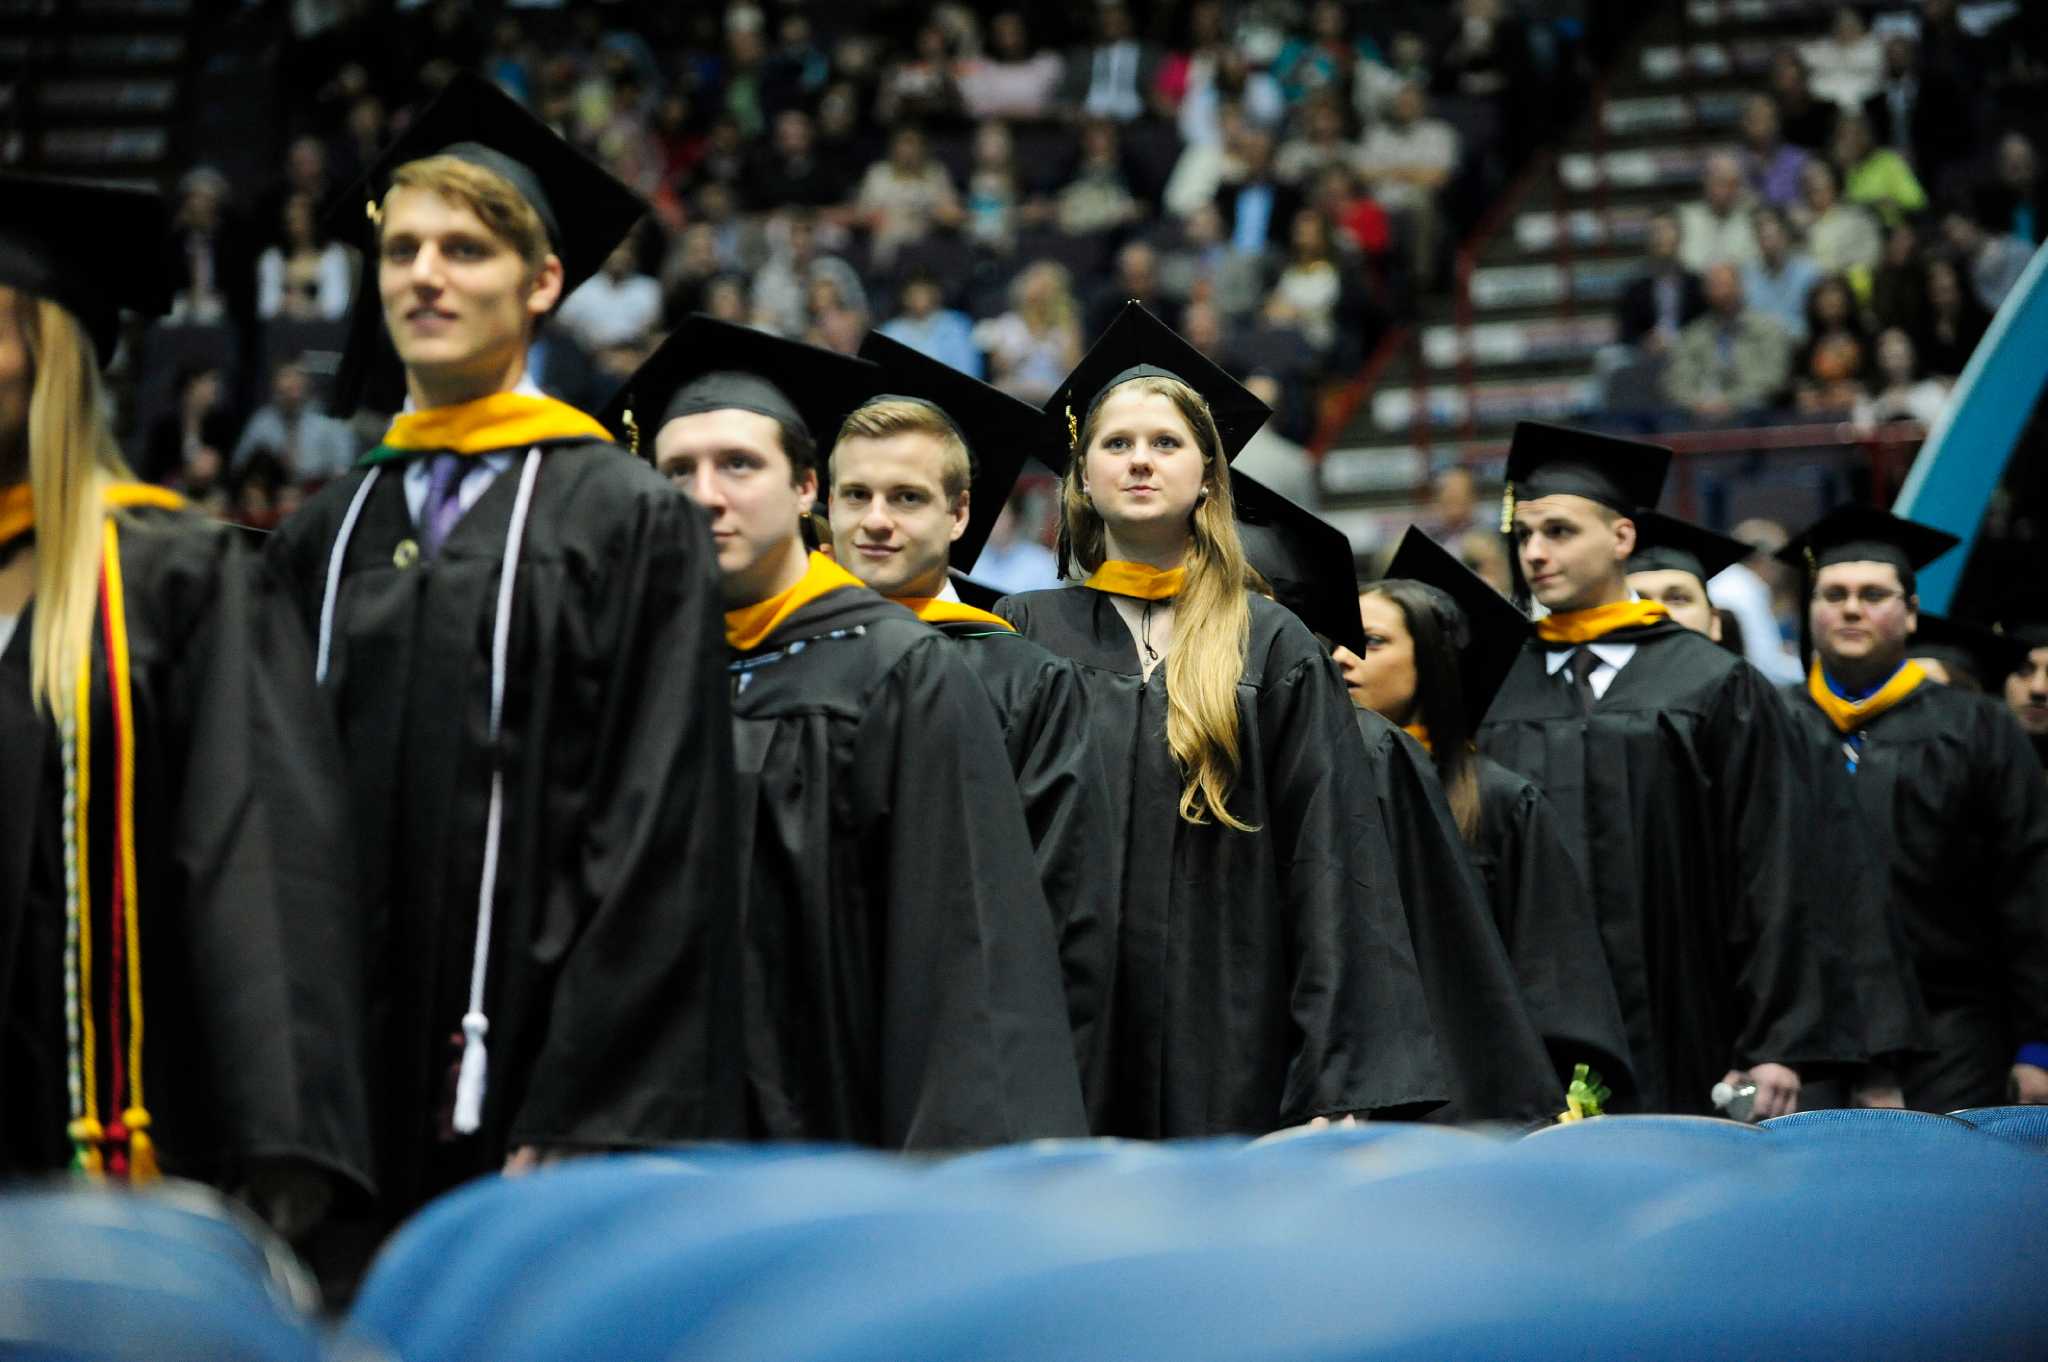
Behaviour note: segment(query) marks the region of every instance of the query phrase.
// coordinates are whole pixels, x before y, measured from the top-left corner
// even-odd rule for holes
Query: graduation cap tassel
[[[1500,533],[1506,535],[1513,533],[1513,521],[1515,505],[1514,483],[1506,482],[1503,489],[1502,510]]]
[[[493,636],[489,735],[493,753],[492,778],[473,952],[468,1007],[462,1020],[463,1048],[455,1091],[452,1123],[457,1134],[474,1134],[480,1127],[489,1066],[485,1042],[490,1024],[484,1006],[503,820],[504,784],[502,757],[498,750],[509,658],[509,640],[515,581],[521,544],[541,461],[541,450],[536,446],[526,455],[502,561]]]
[[[637,458],[640,454],[640,430],[632,410],[628,408],[623,412],[622,421],[628,436],[629,451]]]

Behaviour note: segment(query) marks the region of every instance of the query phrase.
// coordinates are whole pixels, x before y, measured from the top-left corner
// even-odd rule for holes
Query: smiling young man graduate
[[[702,517],[645,465],[615,447],[595,419],[534,391],[522,371],[532,332],[565,290],[593,271],[643,210],[636,199],[491,86],[461,76],[381,159],[356,199],[373,217],[341,405],[406,403],[380,446],[282,526],[270,546],[317,638],[317,667],[344,731],[371,917],[382,1182],[394,1213],[520,1152],[635,1146],[743,1132],[735,986],[738,962],[729,794],[731,755],[714,559]]]
[[[1889,887],[1930,1014],[1931,1055],[1905,1065],[1899,1075],[1906,1105],[1933,1111],[2006,1102],[2048,1103],[2048,796],[2019,724],[1997,699],[1930,682],[1908,653],[1917,615],[1917,572],[1957,545],[1954,536],[1873,509],[1851,507],[1833,512],[1792,542],[1779,556],[1807,573],[1812,660],[1806,690],[1796,707],[1802,722],[1835,747],[1836,760],[1849,771],[1873,844],[1889,862]]]
[[[971,570],[1038,436],[1039,409],[879,334],[869,334],[860,353],[882,368],[881,380],[890,390],[863,403],[841,426],[827,464],[835,560],[877,592],[901,605],[952,640],[993,701],[1036,851],[1042,888],[1056,927],[1076,1053],[1094,1126],[1109,1096],[1106,1004],[1114,974],[1118,888],[1106,869],[1110,861],[1108,806],[1073,664],[1024,639],[1002,618],[964,602],[948,565]]]
[[[1716,1081],[1745,1071],[1758,1087],[1756,1117],[1784,1114],[1797,1106],[1802,1071],[1861,1059],[1854,1019],[1839,1006],[1846,984],[1838,935],[1813,905],[1795,841],[1814,808],[1799,737],[1761,674],[1629,590],[1625,570],[1638,536],[1634,517],[1659,497],[1670,455],[1659,447],[1525,421],[1516,428],[1507,471],[1519,571],[1549,613],[1517,660],[1479,732],[1482,752],[1537,783],[1556,807],[1592,892],[1629,1035],[1640,1106],[1645,1110],[1705,1113]]]
[[[722,577],[738,777],[729,797],[738,823],[724,854],[742,867],[746,1047],[753,1129],[764,1137],[942,1150],[1087,1131],[1054,934],[1003,734],[984,690],[955,644],[804,543],[802,528],[817,495],[819,432],[832,432],[881,381],[872,363],[694,316],[630,380],[609,411],[651,432],[658,469],[708,513]]]

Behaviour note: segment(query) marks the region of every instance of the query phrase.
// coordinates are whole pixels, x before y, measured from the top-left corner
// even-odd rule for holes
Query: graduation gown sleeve
[[[1481,840],[1496,923],[1520,982],[1523,1000],[1561,1078],[1568,1079],[1577,1063],[1588,1063],[1617,1094],[1634,1090],[1625,1027],[1584,877],[1571,853],[1553,808],[1536,785],[1480,757]]]
[[[1454,1100],[1432,1115],[1439,1119],[1537,1121],[1553,1118],[1564,1105],[1563,1091],[1524,1001],[1500,934],[1488,908],[1484,887],[1471,861],[1427,753],[1377,714],[1359,709],[1357,720],[1378,780],[1379,801],[1434,1028],[1449,1071]]]
[[[869,865],[880,882],[872,900],[883,914],[880,1016],[880,1140],[885,1147],[948,1148],[1087,1133],[1060,975],[1059,958],[1016,786],[984,691],[950,645],[935,637],[910,649],[873,697],[851,761],[864,786],[853,807],[870,811],[864,842],[883,853]]]
[[[627,1147],[676,1139],[736,1137],[744,1128],[739,1070],[728,1058],[739,1046],[737,975],[737,862],[731,854],[732,736],[716,560],[702,514],[686,498],[654,495],[632,498],[610,545],[608,583],[596,619],[583,622],[595,639],[609,640],[610,675],[589,716],[594,745],[581,831],[565,852],[575,863],[550,878],[532,949],[560,961],[529,1081],[510,1121],[511,1143],[561,1147]]]

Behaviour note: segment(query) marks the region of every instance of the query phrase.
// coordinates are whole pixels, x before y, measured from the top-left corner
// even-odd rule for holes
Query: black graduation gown
[[[144,1012],[144,1086],[159,1163],[165,1171],[226,1185],[245,1173],[251,1158],[298,1158],[368,1188],[370,1155],[363,1063],[362,936],[356,916],[337,741],[311,687],[311,656],[298,622],[234,532],[187,512],[140,508],[121,512],[119,533],[135,729],[134,816]],[[33,612],[25,612],[0,659],[0,1135],[0,1172],[21,1176],[64,1167],[69,1161],[64,971],[64,888],[61,744],[54,723],[31,703],[29,661]],[[89,858],[102,1123],[119,1118],[108,1110],[109,1036],[106,1021],[115,800],[114,726],[104,648],[97,623],[92,687]]]
[[[1112,1081],[1106,1010],[1111,996],[1118,934],[1118,885],[1110,871],[1116,861],[1111,839],[1111,813],[1102,772],[1085,719],[1085,702],[1075,665],[1014,633],[983,622],[945,621],[934,626],[951,640],[992,699],[1036,854],[1041,886],[1055,926],[1077,1063],[1092,1127],[1105,1115]]]
[[[1927,682],[1866,725],[1857,771],[1848,779],[1874,843],[1889,856],[1889,890],[1930,1016],[1932,1057],[1905,1065],[1901,1074],[1909,1105],[1942,1110],[2004,1102],[2007,1075],[2018,1045],[2048,1039],[2048,795],[2018,723],[1998,700]],[[1792,701],[1800,721],[1843,767],[1842,737],[1809,696]]]
[[[1551,1121],[1564,1108],[1564,1094],[1490,912],[1483,885],[1470,858],[1427,751],[1375,712],[1359,709],[1355,714],[1376,784],[1380,818],[1390,842],[1399,889],[1437,1037],[1452,1086],[1453,1100],[1430,1115],[1434,1121]]]
[[[1481,814],[1471,856],[1484,881],[1493,918],[1514,967],[1531,1020],[1544,1041],[1560,1079],[1568,1082],[1576,1064],[1587,1063],[1615,1093],[1626,1095],[1635,1089],[1626,1031],[1593,906],[1554,809],[1534,783],[1482,755],[1475,761]]]
[[[346,551],[327,693],[341,721],[369,895],[381,1178],[390,1208],[402,1212],[459,1179],[499,1166],[511,1147],[610,1148],[744,1133],[737,1005],[738,944],[729,798],[731,751],[716,563],[701,513],[647,466],[605,443],[552,446],[539,469],[517,570],[503,713],[504,821],[484,1008],[490,1017],[488,1086],[478,1135],[453,1138],[446,1126],[470,975],[491,781],[489,718],[493,629],[502,557],[521,474],[523,451],[454,527],[437,557],[416,562],[399,550],[415,538],[398,465],[388,465],[367,499]],[[271,549],[316,637],[329,555],[363,470],[332,482],[274,535]]]
[[[1709,1113],[1711,1088],[1729,1069],[1769,1060],[1812,1073],[1862,1058],[1857,1027],[1835,1004],[1844,994],[1845,953],[1834,924],[1812,902],[1798,864],[1816,807],[1799,738],[1762,675],[1703,636],[1668,621],[1609,635],[1638,649],[1587,717],[1566,672],[1547,674],[1543,648],[1533,640],[1517,660],[1480,730],[1480,750],[1543,788],[1589,885],[1625,1023],[1641,1109]]]
[[[1266,1131],[1325,1115],[1423,1111],[1451,1097],[1402,908],[1394,863],[1369,771],[1360,759],[1351,703],[1328,656],[1291,611],[1253,595],[1246,667],[1238,689],[1241,769],[1228,804],[1254,831],[1187,822],[1177,813],[1182,780],[1166,742],[1166,666],[1143,679],[1136,646],[1108,595],[1073,586],[1009,597],[998,608],[1028,637],[1079,665],[1090,729],[1108,777],[1121,860],[1122,924],[1113,1019],[1118,1073],[1104,1134],[1163,1137]]]
[[[863,588],[842,587],[799,607],[764,643],[735,659],[732,709],[738,767],[736,839],[729,853],[744,869],[747,1054],[755,1129],[768,1138],[857,1142],[889,1148],[950,1149],[1087,1133],[1053,930],[1016,787],[987,695],[954,646],[902,608]]]

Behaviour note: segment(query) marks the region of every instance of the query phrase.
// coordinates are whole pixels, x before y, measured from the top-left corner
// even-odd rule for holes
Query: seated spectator
[[[1918,230],[1910,223],[1901,223],[1886,234],[1883,260],[1873,276],[1869,309],[1875,325],[1881,328],[1895,326],[1903,328],[1909,336],[1922,334],[1926,318],[1926,277]]]
[[[1279,243],[1290,226],[1301,196],[1272,173],[1272,139],[1268,133],[1247,128],[1240,139],[1241,162],[1235,175],[1218,189],[1215,201],[1234,251],[1257,257]]]
[[[1443,36],[1430,63],[1435,73],[1435,90],[1446,95],[1457,95],[1476,102],[1497,102],[1510,94],[1524,77],[1532,61],[1527,31],[1520,17],[1506,13],[1502,0],[1460,0],[1456,15],[1447,15],[1442,24]]]
[[[1034,120],[1050,115],[1065,67],[1057,52],[1033,49],[1023,11],[1012,9],[997,13],[991,22],[989,52],[961,63],[956,83],[967,115],[977,119],[1000,118]]]
[[[1327,354],[1335,343],[1338,308],[1345,289],[1328,223],[1316,210],[1305,208],[1296,212],[1291,226],[1289,258],[1274,284],[1274,296],[1287,300],[1296,313],[1301,334],[1317,352]]]
[[[1938,255],[1928,261],[1926,277],[1928,318],[1924,332],[1916,338],[1916,346],[1926,372],[1950,378],[1960,376],[1989,324],[1990,316],[1966,285],[1955,263]]]
[[[1243,173],[1245,143],[1252,125],[1246,120],[1238,103],[1226,103],[1219,116],[1220,133],[1213,139],[1186,139],[1162,194],[1165,209],[1183,219],[1203,206],[1213,204],[1225,183]]]
[[[1745,307],[1738,269],[1724,261],[1708,268],[1702,280],[1709,311],[1684,329],[1674,347],[1663,380],[1667,399],[1701,422],[1723,422],[1751,418],[1774,405],[1790,377],[1790,346],[1783,330],[1767,316]]]
[[[766,111],[773,117],[789,109],[806,107],[813,103],[831,77],[832,60],[816,40],[809,17],[801,13],[784,14],[780,22],[777,46],[764,63],[761,97]]]
[[[1802,341],[1807,337],[1806,301],[1822,275],[1810,257],[1793,249],[1791,234],[1782,214],[1770,207],[1759,207],[1751,214],[1759,257],[1741,268],[1745,305],[1777,321],[1793,341]]]
[[[2032,142],[2020,132],[2007,132],[1998,144],[1995,179],[1978,191],[1974,206],[1975,216],[1991,233],[2012,236],[2029,245],[2039,245],[2048,229],[2048,184],[2039,173],[2038,161]]]
[[[1282,432],[1277,415],[1257,431],[1232,461],[1232,468],[1250,475],[1261,484],[1306,509],[1315,510],[1321,502],[1314,460],[1305,447]],[[1248,375],[1243,381],[1245,389],[1278,413],[1285,409],[1285,394],[1281,382],[1271,374],[1261,372]]]
[[[1511,568],[1505,545],[1507,541],[1493,526],[1467,533],[1459,539],[1451,549],[1462,563],[1501,595],[1510,596],[1514,590]]]
[[[1704,312],[1706,304],[1699,275],[1685,267],[1679,257],[1680,228],[1675,213],[1661,212],[1652,217],[1647,240],[1648,258],[1646,272],[1623,287],[1617,311],[1617,340],[1655,357],[1667,353],[1683,329]]]
[[[978,379],[984,377],[984,360],[973,339],[973,322],[963,313],[944,306],[944,293],[939,281],[928,270],[913,273],[905,282],[901,298],[902,311],[877,329],[887,336]]]
[[[1229,244],[1221,212],[1212,203],[1198,208],[1184,223],[1180,242],[1160,256],[1159,279],[1164,292],[1177,303],[1199,300],[1212,305],[1225,317],[1236,318],[1249,314],[1259,303],[1263,287],[1263,257],[1240,255]]]
[[[1803,193],[1801,213],[1804,218],[1808,253],[1823,272],[1866,278],[1882,257],[1882,239],[1876,222],[1865,209],[1839,200],[1836,175],[1830,164],[1817,158],[1808,164],[1802,176]]]
[[[1346,165],[1333,165],[1322,171],[1315,180],[1311,206],[1323,214],[1338,232],[1338,246],[1341,254],[1352,255],[1381,256],[1389,249],[1391,238],[1390,223],[1384,207],[1360,190],[1356,175]]]
[[[2033,249],[2014,236],[1989,232],[1974,218],[1957,209],[1943,215],[1942,228],[1944,237],[1957,262],[1966,273],[1977,301],[1987,313],[1994,313],[2018,281],[2033,256]]]
[[[1095,291],[1086,308],[1085,321],[1087,335],[1099,335],[1106,329],[1127,301],[1136,300],[1158,315],[1168,315],[1170,301],[1161,283],[1158,252],[1148,242],[1133,239],[1118,249],[1114,276]]]
[[[884,78],[875,103],[876,118],[886,127],[909,121],[932,127],[950,126],[963,120],[966,112],[963,97],[956,83],[952,38],[944,24],[934,18],[917,29],[912,56],[893,64]]]
[[[1868,397],[1868,390],[1859,376],[1865,365],[1865,349],[1853,338],[1843,333],[1825,337],[1812,347],[1807,365],[1800,373],[1795,385],[1794,406],[1800,414],[1815,417],[1837,417],[1851,415]]]
[[[858,195],[858,211],[872,235],[872,255],[877,266],[887,267],[903,244],[921,239],[935,227],[958,227],[965,216],[949,174],[930,154],[923,131],[907,126],[894,133],[888,158],[869,167]]]
[[[1460,150],[1457,135],[1447,122],[1428,116],[1423,86],[1412,81],[1395,97],[1388,121],[1370,130],[1359,153],[1358,171],[1370,193],[1389,213],[1407,244],[1409,265],[1419,286],[1435,277],[1442,191],[1458,168]]]
[[[664,325],[673,330],[691,312],[705,311],[704,296],[710,281],[721,273],[723,268],[718,256],[716,232],[707,224],[697,223],[687,228],[675,239],[661,270]],[[763,269],[763,276],[770,274],[776,267],[773,254]]]
[[[822,208],[841,203],[853,188],[846,170],[818,152],[815,126],[809,114],[799,109],[786,109],[775,116],[771,143],[752,178],[750,200],[758,208],[770,209],[784,206]]]
[[[1701,273],[1711,264],[1728,262],[1742,267],[1757,258],[1757,248],[1745,195],[1741,163],[1733,153],[1719,151],[1707,157],[1702,176],[1702,199],[1679,207],[1680,238],[1679,257],[1687,269]]]
[[[1048,399],[1080,359],[1083,344],[1078,312],[1067,270],[1053,261],[1038,261],[1022,271],[1012,285],[1010,310],[975,327],[974,343],[989,358],[991,382],[1023,400],[1041,403]]]
[[[973,569],[974,580],[1006,595],[1059,586],[1056,554],[1032,534],[1031,527],[1043,518],[1035,512],[1039,499],[1033,492],[1019,488],[1009,496]]]
[[[1777,104],[1771,96],[1758,94],[1745,103],[1742,124],[1744,181],[1750,192],[1763,204],[1782,209],[1796,202],[1800,194],[1800,177],[1810,153],[1783,140]]]
[[[1218,362],[1231,369],[1257,369],[1275,376],[1286,388],[1298,388],[1322,370],[1321,356],[1311,346],[1304,332],[1304,318],[1291,298],[1275,290],[1267,295],[1256,314],[1226,338],[1225,354]]]
[[[1820,278],[1806,299],[1804,338],[1794,350],[1792,364],[1795,375],[1810,375],[1817,354],[1822,347],[1843,340],[1851,342],[1855,348],[1858,378],[1864,377],[1863,369],[1870,356],[1869,332],[1858,309],[1852,288],[1841,275]]]
[[[316,214],[340,188],[329,174],[329,155],[325,143],[317,136],[303,135],[293,139],[288,149],[281,181],[266,194],[257,206],[256,220],[270,227],[282,222],[287,201],[301,195],[310,202]]]
[[[611,395],[616,385],[601,373],[592,357],[567,330],[542,327],[528,348],[526,359],[526,377],[546,395],[585,411],[597,411]]]
[[[1235,109],[1247,125],[1273,132],[1282,126],[1288,109],[1279,85],[1268,70],[1255,66],[1242,48],[1226,43],[1215,49],[1196,51],[1189,59],[1185,93],[1180,102],[1177,120],[1184,144],[1214,148],[1228,139],[1224,123],[1226,109]]]
[[[1197,351],[1227,370],[1233,366],[1236,356],[1225,317],[1216,306],[1205,300],[1197,300],[1188,304],[1181,314],[1180,333]]]
[[[1876,145],[1869,124],[1860,113],[1845,113],[1838,121],[1832,144],[1832,157],[1842,177],[1843,195],[1850,202],[1871,209],[1886,226],[1895,225],[1926,208],[1927,196],[1910,166],[1896,151]]]
[[[1157,84],[1159,54],[1149,45],[1137,39],[1128,9],[1113,0],[1097,8],[1097,33],[1093,43],[1068,58],[1059,103],[1078,117],[1099,118],[1125,123],[1141,118],[1151,106],[1150,96]]]
[[[1921,66],[1911,37],[1894,31],[1884,39],[1884,68],[1879,88],[1865,101],[1862,111],[1877,144],[1905,156],[1910,163],[1934,175],[1945,162],[1967,153],[1970,136],[1969,101],[1942,70]]]
[[[1007,124],[993,120],[977,128],[965,200],[965,229],[970,240],[996,254],[1007,255],[1014,249],[1018,228],[1042,216],[1039,206],[1025,202],[1016,171],[1013,140]]]
[[[155,420],[143,445],[143,460],[137,471],[145,480],[179,488],[211,488],[223,477],[227,452],[234,447],[236,431],[233,416],[225,405],[222,375],[216,367],[190,363],[179,371],[174,406]]]
[[[1057,222],[1061,231],[1073,236],[1090,236],[1115,231],[1139,219],[1143,209],[1131,191],[1123,165],[1116,124],[1104,119],[1091,119],[1081,126],[1079,159],[1073,176],[1057,196]]]
[[[1318,0],[1309,13],[1309,34],[1288,39],[1273,62],[1272,71],[1289,106],[1299,106],[1308,101],[1326,98],[1339,107],[1349,102],[1360,64],[1378,59],[1379,49],[1368,35],[1353,37],[1346,6],[1334,0]]]
[[[257,453],[235,472],[232,478],[232,504],[228,516],[235,523],[261,530],[272,530],[288,514],[303,504],[303,498],[281,460],[265,450]]]
[[[1930,426],[1940,414],[1948,399],[1949,385],[1945,381],[1921,375],[1911,338],[1903,329],[1893,327],[1880,334],[1877,345],[1878,388],[1855,411],[1858,424],[1871,425],[1907,419]]]
[[[1284,182],[1303,189],[1325,170],[1335,166],[1349,167],[1355,162],[1359,148],[1348,138],[1342,104],[1332,95],[1320,95],[1302,103],[1299,112],[1300,135],[1283,142],[1275,158],[1275,175]]]
[[[662,288],[655,279],[637,271],[637,241],[631,235],[610,253],[599,272],[580,286],[562,302],[554,320],[574,336],[587,352],[643,341],[662,324]]]
[[[293,194],[283,202],[280,239],[263,251],[257,262],[257,314],[261,319],[330,320],[342,318],[348,311],[355,275],[350,251],[338,241],[323,239],[318,229],[315,202],[303,194]]]
[[[1428,509],[1417,522],[1419,528],[1440,545],[1453,552],[1466,535],[1488,528],[1488,507],[1481,506],[1475,474],[1466,466],[1454,463],[1445,465],[1438,471],[1431,484]]]
[[[1800,50],[1810,72],[1808,83],[1815,97],[1846,110],[1859,110],[1881,85],[1884,61],[1879,42],[1869,32],[1860,13],[1853,6],[1845,4],[1837,7],[1829,33],[1823,38],[1804,44]]]
[[[254,412],[233,449],[229,471],[238,472],[258,455],[276,459],[286,482],[319,484],[348,472],[361,452],[351,424],[326,415],[310,397],[310,384],[303,365],[295,359],[279,365],[273,375],[270,401]]]
[[[734,273],[724,273],[713,276],[707,283],[703,295],[702,312],[716,319],[738,325],[750,324],[754,319],[749,314],[747,284],[743,277]],[[811,333],[810,311],[806,309],[806,337]]]
[[[1814,154],[1820,154],[1829,144],[1836,112],[1832,105],[1815,97],[1810,87],[1807,63],[1795,48],[1782,48],[1774,55],[1769,72],[1770,92],[1776,104],[1783,138],[1786,142]]]
[[[187,173],[181,181],[167,249],[173,297],[168,319],[171,324],[210,324],[247,318],[253,313],[254,269],[239,225],[230,212],[228,180],[216,170],[202,166]]]

